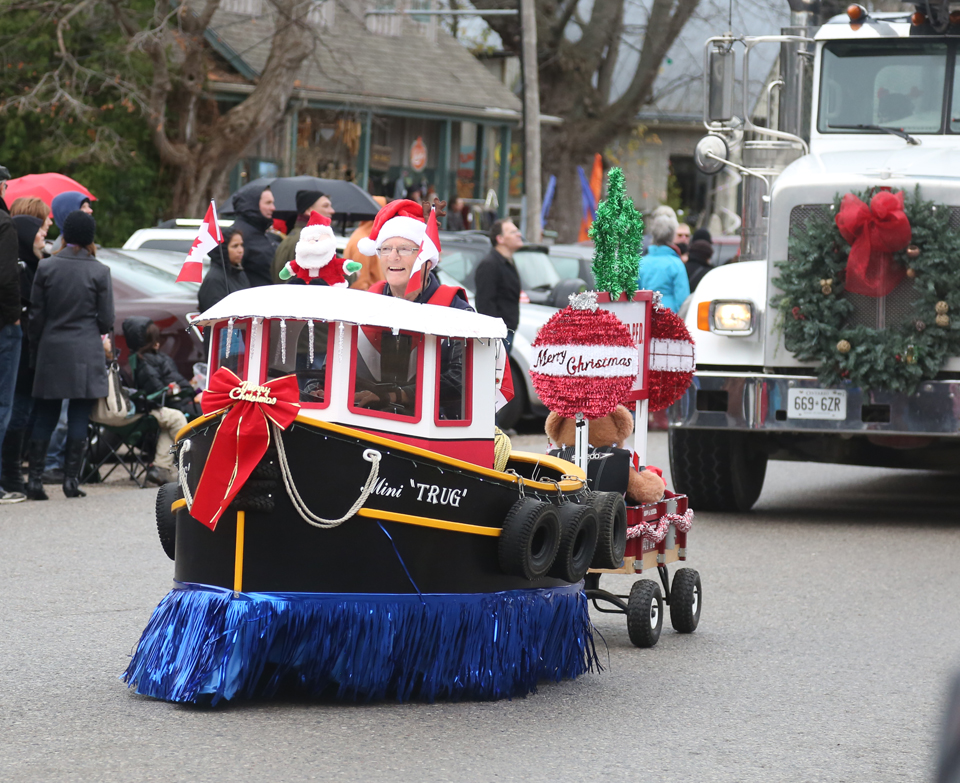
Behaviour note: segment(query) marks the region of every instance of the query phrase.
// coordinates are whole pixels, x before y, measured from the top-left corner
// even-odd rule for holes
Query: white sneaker
[[[26,501],[26,495],[19,492],[3,492],[0,495],[0,504],[10,504]]]

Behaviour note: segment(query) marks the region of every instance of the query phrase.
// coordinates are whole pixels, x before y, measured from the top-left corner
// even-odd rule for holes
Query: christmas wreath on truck
[[[918,189],[908,199],[903,192],[874,188],[863,193],[839,195],[828,209],[830,222],[814,219],[791,231],[787,261],[776,262],[781,274],[775,283],[784,293],[775,301],[786,348],[800,360],[819,362],[819,379],[827,387],[847,382],[864,389],[912,393],[919,383],[937,376],[947,358],[960,352],[960,232],[950,226],[951,208],[921,200]],[[854,294],[878,300],[877,311],[883,314],[886,298],[892,294],[909,299],[907,317],[879,319],[876,327],[856,323]]]

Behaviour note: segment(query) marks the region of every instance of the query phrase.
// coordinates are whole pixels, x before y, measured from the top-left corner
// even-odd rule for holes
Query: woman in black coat
[[[0,453],[2,464],[0,479],[4,489],[9,492],[25,492],[21,467],[22,448],[33,406],[32,394],[34,374],[30,367],[30,358],[28,338],[29,306],[33,282],[39,262],[44,256],[43,250],[46,233],[43,220],[29,215],[17,215],[12,219],[17,231],[19,247],[18,251],[21,305],[22,348],[14,394],[13,408]]]
[[[95,258],[95,222],[92,216],[78,210],[69,214],[63,225],[64,248],[56,255],[39,263],[31,294],[29,333],[31,364],[35,371],[33,390],[36,418],[28,450],[29,468],[27,494],[30,499],[45,500],[42,477],[48,444],[59,418],[62,400],[69,399],[63,490],[66,497],[83,497],[78,481],[90,414],[97,399],[106,397],[108,390],[105,354],[101,336],[112,331],[115,318],[110,270]]]

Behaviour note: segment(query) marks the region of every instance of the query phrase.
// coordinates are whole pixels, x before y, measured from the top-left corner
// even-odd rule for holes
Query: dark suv
[[[521,301],[555,307],[566,307],[569,295],[584,289],[585,283],[581,278],[563,279],[557,272],[545,246],[526,245],[514,253],[513,259],[520,276],[522,289]],[[475,290],[475,273],[477,265],[492,248],[488,235],[480,232],[441,232],[439,237],[442,246],[440,268],[471,291]]]

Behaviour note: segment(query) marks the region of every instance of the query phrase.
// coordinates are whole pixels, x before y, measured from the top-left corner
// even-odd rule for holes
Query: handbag
[[[108,365],[107,374],[108,391],[106,397],[98,399],[91,414],[91,419],[95,422],[109,426],[122,426],[128,423],[129,418],[134,411],[129,394],[122,381],[119,365],[115,360]]]

